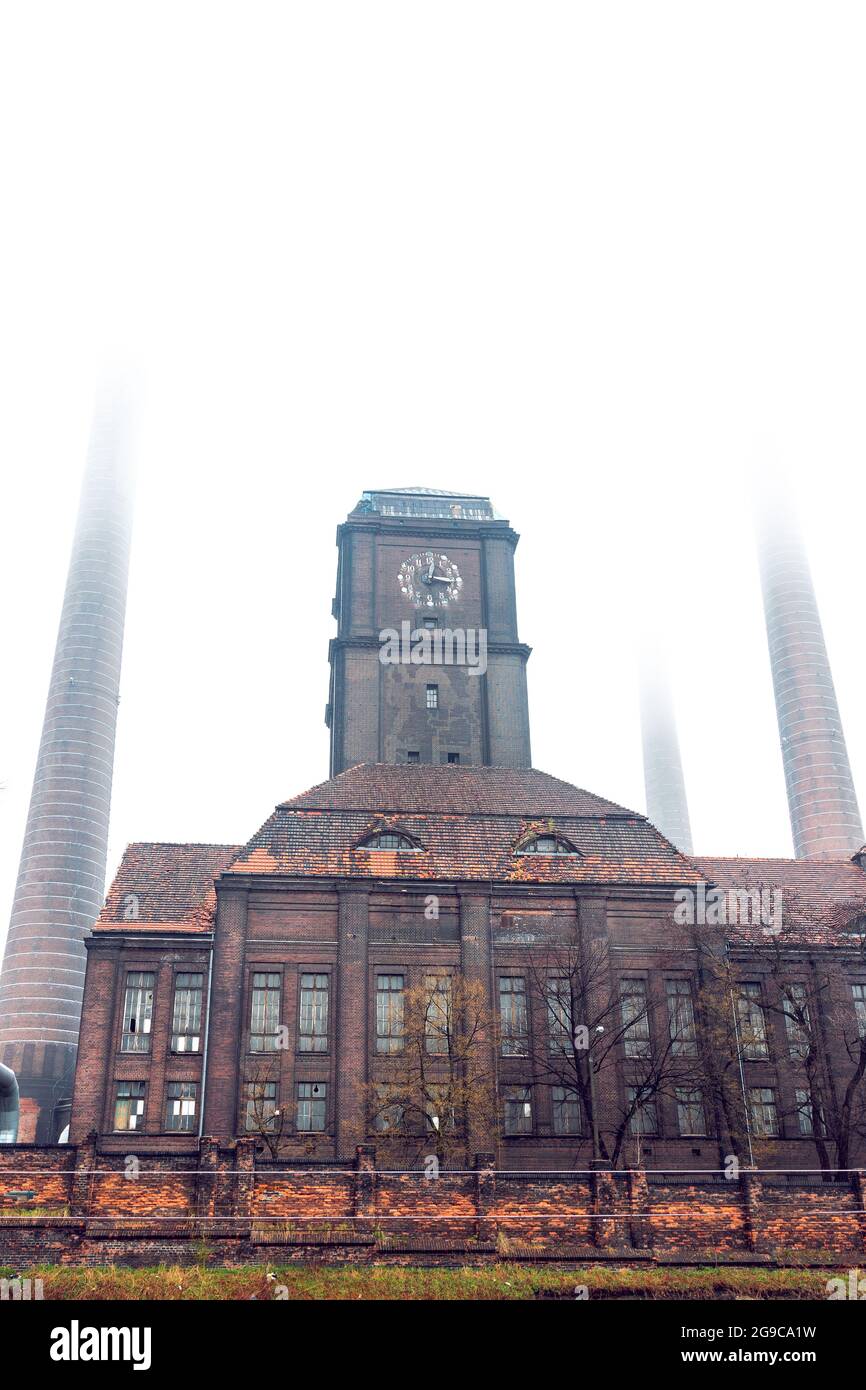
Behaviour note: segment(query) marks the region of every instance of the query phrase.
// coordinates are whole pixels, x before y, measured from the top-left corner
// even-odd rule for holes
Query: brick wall
[[[686,1258],[784,1261],[798,1254],[807,1260],[862,1259],[866,1246],[866,1175],[860,1172],[822,1181],[819,1175],[747,1172],[729,1182],[720,1175],[629,1172],[521,1173],[494,1170],[482,1154],[474,1171],[444,1173],[431,1181],[422,1172],[400,1173],[376,1170],[374,1151],[361,1145],[353,1168],[338,1165],[294,1166],[257,1157],[252,1139],[221,1147],[212,1139],[202,1139],[198,1153],[141,1152],[137,1175],[123,1155],[99,1149],[93,1136],[81,1145],[60,1148],[19,1145],[0,1148],[0,1265],[120,1262],[142,1264],[198,1257],[197,1243],[206,1240],[211,1260],[274,1261],[297,1259],[334,1261],[416,1256],[447,1261],[457,1255],[509,1255],[521,1258]]]

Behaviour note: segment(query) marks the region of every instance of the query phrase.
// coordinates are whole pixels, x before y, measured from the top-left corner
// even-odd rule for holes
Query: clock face
[[[398,577],[401,593],[419,606],[430,608],[443,607],[458,597],[463,583],[456,564],[448,559],[447,555],[430,550],[413,554],[401,566]]]

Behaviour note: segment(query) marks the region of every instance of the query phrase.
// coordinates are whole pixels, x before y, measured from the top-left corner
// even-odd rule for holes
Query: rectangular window
[[[252,983],[250,1035],[249,1050],[253,1052],[269,1052],[277,1050],[278,1032],[280,1019],[281,977],[278,972],[258,972],[253,974]]]
[[[678,1128],[680,1136],[706,1136],[706,1128],[702,1095],[700,1090],[689,1088],[676,1088],[676,1097],[678,1120]]]
[[[270,1131],[276,1112],[277,1082],[265,1081],[253,1081],[245,1084],[245,1129],[249,1132],[265,1133]]]
[[[859,1038],[866,1038],[866,984],[858,983],[852,985],[852,995],[857,1023]]]
[[[449,975],[427,975],[424,982],[426,996],[425,1005],[425,1051],[431,1055],[447,1055],[449,1051],[451,1032],[451,980]]]
[[[308,974],[303,973],[300,980],[299,1030],[299,1050],[303,1052],[328,1052],[329,1003],[329,976],[325,973]]]
[[[446,1086],[429,1086],[428,1091],[428,1097],[425,1103],[426,1126],[429,1131],[456,1131],[456,1114],[452,1094],[450,1088]]]
[[[650,1040],[646,985],[645,981],[636,979],[623,979],[620,984],[622,1025],[624,1030],[624,1046],[626,1058],[650,1058]]]
[[[636,1086],[628,1086],[627,1091],[628,1107],[632,1111],[629,1123],[630,1134],[648,1137],[656,1137],[659,1133],[657,1109],[655,1098],[641,1098],[641,1088]]]
[[[117,1084],[114,1121],[114,1131],[134,1131],[142,1128],[144,1119],[145,1107],[146,1083],[142,1081],[124,1081]]]
[[[297,1087],[296,1116],[296,1130],[300,1133],[324,1132],[326,1128],[326,1107],[327,1087],[325,1082],[298,1082]]]
[[[672,1055],[685,1056],[697,1056],[697,1043],[691,985],[688,979],[668,979],[666,983],[666,990],[671,1048]]]
[[[531,1091],[529,1086],[512,1086],[503,1088],[504,1124],[505,1135],[523,1135],[532,1133],[532,1120]]]
[[[580,1100],[577,1092],[572,1089],[556,1086],[552,1090],[553,1129],[555,1134],[562,1135],[576,1135],[582,1133]]]
[[[752,1087],[749,1091],[752,1130],[755,1138],[765,1138],[778,1136],[780,1132],[775,1094],[772,1088],[762,1087]]]
[[[790,1058],[801,1061],[807,1057],[810,1047],[810,1021],[807,990],[804,983],[792,982],[783,986],[782,993],[787,1036]]]
[[[407,751],[407,762],[412,763],[420,763],[420,752],[416,750]]]
[[[528,1056],[528,1021],[525,976],[501,976],[499,982],[499,1000],[502,1056]]]
[[[814,1133],[814,1114],[817,1108],[820,1128],[822,1134],[826,1132],[822,1109],[819,1103],[817,1107],[813,1106],[813,1098],[809,1090],[804,1088],[798,1088],[795,1092],[796,1109],[797,1113],[799,1135],[810,1138]]]
[[[426,684],[426,708],[429,710],[434,710],[438,708],[439,700],[439,688],[437,684]]]
[[[450,765],[458,765],[460,762],[460,754],[457,752],[449,752],[447,755],[447,763]]]
[[[377,1132],[384,1133],[396,1131],[402,1127],[404,1120],[404,1110],[402,1106],[390,1098],[392,1093],[387,1086],[378,1086],[376,1090],[376,1099],[373,1117],[373,1127]]]
[[[572,1011],[571,986],[569,977],[549,976],[546,982],[546,990],[548,1041],[549,1051],[553,1053],[569,1053],[572,1049]]]
[[[404,975],[378,974],[377,978],[376,1001],[376,1049],[377,1053],[392,1054],[402,1051],[404,1044],[403,1034],[404,1028]]]
[[[127,975],[123,1011],[121,1052],[148,1052],[150,1048],[150,1037],[152,1021],[155,976],[152,972],[131,972]]]
[[[198,1087],[196,1082],[172,1082],[167,1085],[166,1096],[165,1130],[177,1132],[191,1132],[195,1130],[196,1124],[197,1094]]]
[[[171,1047],[173,1052],[199,1052],[200,1048],[203,982],[203,975],[199,973],[176,973],[175,978]]]
[[[745,982],[738,985],[737,1003],[738,1025],[743,1056],[748,1060],[763,1060],[769,1056],[761,986],[759,982]]]

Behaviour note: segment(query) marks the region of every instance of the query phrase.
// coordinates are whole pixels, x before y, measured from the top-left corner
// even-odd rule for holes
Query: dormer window
[[[420,847],[406,836],[396,832],[380,832],[371,836],[357,847],[365,850],[418,851]]]
[[[533,837],[520,847],[517,852],[521,854],[556,855],[564,855],[577,856],[578,852],[570,843],[560,836],[546,834]]]

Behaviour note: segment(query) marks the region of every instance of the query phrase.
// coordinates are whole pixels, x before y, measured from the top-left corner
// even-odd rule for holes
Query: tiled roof
[[[199,932],[212,930],[215,904],[214,880],[229,864],[240,847],[231,845],[184,844],[141,842],[128,845],[94,930],[149,930]]]
[[[700,874],[645,818],[537,770],[375,764],[357,766],[279,806],[231,865],[230,873],[438,880],[476,880],[501,882],[679,884],[695,882]],[[575,856],[535,856],[514,853],[528,833],[555,830],[579,851]],[[359,842],[380,829],[400,830],[418,844],[419,851],[373,851],[359,847]]]
[[[633,812],[536,769],[515,770],[490,767],[439,766],[420,764],[359,764],[283,803],[277,809],[363,810],[389,812],[455,813],[472,815],[579,816],[621,815],[633,818]]]
[[[781,938],[795,938],[805,944],[828,944],[839,939],[839,934],[866,914],[866,874],[852,858],[822,859],[713,858],[697,857],[692,860],[707,881],[724,890],[779,891],[781,895]],[[768,942],[761,923],[739,923],[727,925],[731,939]]]

